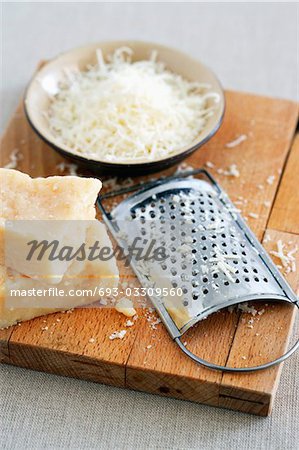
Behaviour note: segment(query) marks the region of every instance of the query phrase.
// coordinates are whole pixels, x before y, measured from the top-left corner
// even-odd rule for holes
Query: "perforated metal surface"
[[[173,337],[180,336],[195,323],[221,308],[251,300],[275,300],[296,301],[293,293],[256,239],[237,213],[233,205],[219,187],[204,179],[186,179],[182,178],[158,184],[133,195],[119,204],[111,213],[110,226],[120,244],[127,249],[137,237],[149,241],[156,239],[156,246],[162,246],[166,251],[168,258],[161,262],[153,261],[139,262],[133,257],[132,266],[144,287],[176,288],[180,290],[180,295],[173,296],[167,295],[161,296],[151,295],[151,299],[168,329]]]

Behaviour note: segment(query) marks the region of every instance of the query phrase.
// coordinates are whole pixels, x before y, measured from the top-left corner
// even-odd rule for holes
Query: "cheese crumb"
[[[205,163],[206,167],[210,168],[214,168],[215,167],[214,163],[213,163],[209,161],[208,161]]]
[[[127,332],[126,330],[119,330],[121,331],[116,331],[112,333],[109,337],[110,340],[121,339],[123,339]]]
[[[259,218],[259,215],[255,213],[251,212],[247,214],[249,215],[248,216],[252,218],[257,219]]]
[[[273,184],[275,180],[275,177],[276,176],[272,175],[268,177],[266,181],[269,185],[272,185]]]
[[[121,313],[128,317],[132,317],[136,315],[136,311],[133,306],[133,302],[129,299],[125,297],[123,297],[116,303],[115,308],[116,310]]]

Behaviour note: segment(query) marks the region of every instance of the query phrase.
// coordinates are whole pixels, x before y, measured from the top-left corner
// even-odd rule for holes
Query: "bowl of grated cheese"
[[[61,154],[92,171],[99,173],[116,174],[120,176],[137,175],[163,170],[181,161],[208,141],[214,135],[221,125],[225,109],[225,100],[222,88],[214,73],[204,65],[179,51],[157,44],[133,41],[118,41],[98,43],[75,49],[60,55],[42,66],[31,80],[25,94],[24,105],[27,118],[33,129],[44,141]]]

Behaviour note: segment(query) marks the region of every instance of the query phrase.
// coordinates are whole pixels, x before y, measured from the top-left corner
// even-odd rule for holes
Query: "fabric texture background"
[[[3,65],[1,89],[2,107],[2,129],[15,108],[27,82],[40,59],[51,57],[64,50],[90,41],[127,38],[155,41],[177,47],[192,54],[213,68],[226,88],[248,91],[296,100],[298,74],[296,57],[297,35],[296,4],[214,4],[176,3],[171,4],[73,3],[60,4],[10,3],[3,5]],[[274,450],[298,448],[299,438],[298,426],[299,406],[299,353],[284,366],[272,416],[264,418],[126,390],[45,374],[8,366],[0,365],[0,449],[6,449],[159,449],[265,449]]]

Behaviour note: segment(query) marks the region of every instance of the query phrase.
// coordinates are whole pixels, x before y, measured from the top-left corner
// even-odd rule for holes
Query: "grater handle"
[[[186,348],[181,341],[181,337],[179,337],[174,339],[174,340],[183,352],[195,362],[204,366],[210,369],[225,372],[243,373],[250,372],[255,372],[267,369],[282,363],[290,357],[295,351],[299,349],[299,340],[283,355],[273,361],[257,366],[251,367],[245,367],[239,368],[223,366],[212,363],[201,358],[196,355]],[[299,300],[293,303],[299,310]]]

